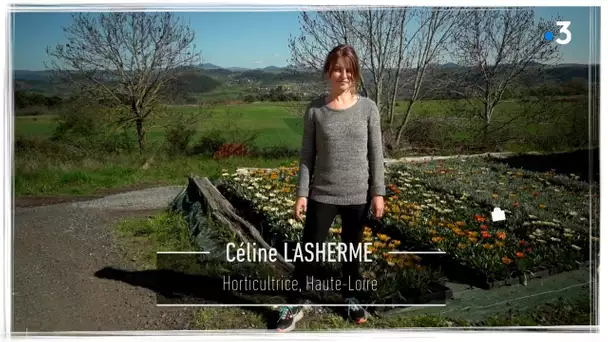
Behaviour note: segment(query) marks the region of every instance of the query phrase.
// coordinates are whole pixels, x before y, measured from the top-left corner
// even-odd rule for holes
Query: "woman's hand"
[[[303,214],[306,213],[307,205],[307,197],[298,197],[295,204],[294,211],[294,215],[298,220],[303,221]]]
[[[375,196],[372,198],[371,205],[372,213],[376,219],[380,219],[383,215],[384,204],[384,200],[383,196]]]

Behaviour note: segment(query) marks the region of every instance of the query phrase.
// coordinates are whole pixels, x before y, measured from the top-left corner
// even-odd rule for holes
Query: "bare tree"
[[[301,13],[301,35],[297,37],[290,37],[289,44],[292,54],[291,62],[296,67],[321,72],[325,56],[334,46],[344,43],[353,46],[360,58],[363,73],[361,91],[375,101],[379,108],[384,124],[385,145],[391,150],[398,146],[414,104],[420,97],[420,91],[428,66],[435,61],[445,46],[457,20],[455,12],[439,8],[427,9],[393,8],[389,9],[370,9],[351,11],[330,11],[318,12],[313,14]],[[397,116],[395,106],[401,92],[405,86],[411,86],[411,95],[406,112],[399,126],[395,128]],[[413,74],[414,82],[402,82],[402,78],[413,65],[414,69]],[[411,27],[409,22],[418,19]]]
[[[161,99],[163,90],[181,75],[187,71],[189,66],[200,62],[200,54],[194,51],[194,32],[172,13],[141,12],[135,13],[115,12],[100,14],[98,19],[91,15],[83,14],[74,14],[72,25],[63,29],[68,43],[58,45],[53,49],[47,47],[47,54],[54,59],[47,67],[56,76],[77,86],[83,90],[91,90],[102,94],[108,104],[119,109],[120,116],[117,121],[122,124],[135,124],[140,149],[143,153],[145,146],[145,135],[144,122],[153,114]]]
[[[434,64],[438,64],[440,56],[444,53],[451,38],[456,32],[455,30],[456,26],[461,19],[461,10],[456,8],[432,8],[415,12],[418,19],[418,30],[412,38],[412,44],[408,44],[408,48],[405,52],[407,59],[406,64],[411,71],[411,80],[403,85],[409,87],[409,99],[402,117],[394,136],[394,147],[400,146],[402,137],[413,109],[415,103],[420,99],[424,98],[422,91],[425,79],[429,70]],[[395,119],[394,110],[390,115],[390,127],[393,127]],[[398,90],[399,89],[395,89],[395,99]]]
[[[458,34],[453,37],[454,49],[453,53],[463,66],[471,67],[472,71],[460,80],[464,83],[464,91],[459,92],[460,96],[467,101],[475,112],[475,116],[483,122],[484,141],[491,133],[489,129],[495,109],[502,99],[505,92],[513,86],[524,76],[528,78],[537,77],[542,69],[559,57],[559,45],[552,41],[544,40],[545,32],[552,32],[557,35],[557,29],[554,20],[534,22],[534,9],[526,8],[515,9],[473,9],[467,10],[466,17],[458,27]]]

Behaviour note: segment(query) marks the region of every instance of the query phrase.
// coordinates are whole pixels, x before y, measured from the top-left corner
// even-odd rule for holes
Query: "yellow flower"
[[[376,248],[381,248],[385,247],[385,244],[381,242],[377,241],[373,243],[373,246]]]
[[[377,235],[379,240],[383,241],[387,241],[391,238],[387,235],[383,234],[379,234]]]

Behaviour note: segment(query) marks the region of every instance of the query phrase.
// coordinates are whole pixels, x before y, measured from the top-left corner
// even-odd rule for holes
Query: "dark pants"
[[[307,203],[306,219],[303,234],[302,243],[321,243],[326,242],[331,226],[336,216],[339,215],[342,221],[341,240],[346,244],[351,243],[355,246],[362,242],[363,233],[367,216],[369,209],[369,203],[358,205],[334,205],[322,203],[309,199]],[[360,268],[360,262],[357,260],[348,261],[342,262],[342,292],[345,297],[356,297],[358,293],[348,291],[348,281],[350,278],[351,283],[358,279],[361,279]],[[294,277],[302,291],[306,291],[306,280],[308,276],[315,276],[318,270],[318,266],[316,262],[295,262]]]

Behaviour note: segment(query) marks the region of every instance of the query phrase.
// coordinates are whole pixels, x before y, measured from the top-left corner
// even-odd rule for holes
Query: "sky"
[[[187,20],[196,34],[195,44],[202,54],[205,63],[210,63],[226,68],[231,67],[258,68],[270,66],[285,66],[290,56],[288,41],[290,34],[296,36],[300,34],[299,12],[182,12],[177,14]],[[34,13],[13,13],[13,68],[17,70],[44,70],[44,63],[47,59],[45,50],[47,46],[53,46],[64,41],[62,27],[71,24],[71,14],[64,12],[38,12]],[[562,63],[589,63],[590,25],[593,21],[588,7],[536,7],[536,18],[548,18],[560,16],[565,20],[571,21],[572,40],[569,44],[561,46]],[[595,44],[599,49],[599,26]],[[596,13],[595,23],[599,23],[599,9]]]

